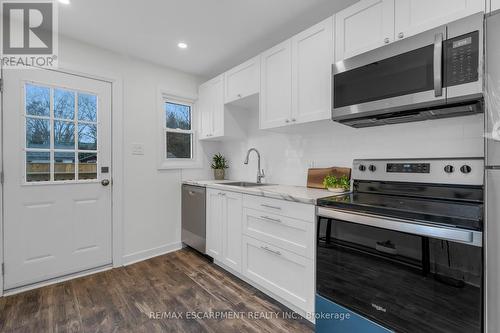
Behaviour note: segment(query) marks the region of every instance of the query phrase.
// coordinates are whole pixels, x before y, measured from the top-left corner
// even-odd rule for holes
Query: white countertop
[[[303,186],[279,185],[274,185],[276,184],[253,187],[244,187],[225,185],[223,183],[236,182],[233,180],[226,180],[222,181],[212,180],[184,180],[182,184],[186,184],[222,190],[242,193],[291,201],[315,205],[318,199],[335,195],[338,195],[327,190],[310,188]]]

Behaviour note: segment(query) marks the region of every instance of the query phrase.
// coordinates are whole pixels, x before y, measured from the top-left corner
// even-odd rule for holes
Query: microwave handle
[[[442,80],[442,64],[443,42],[443,33],[439,33],[435,35],[434,48],[433,68],[434,80],[434,89],[435,97],[439,97],[443,95]]]

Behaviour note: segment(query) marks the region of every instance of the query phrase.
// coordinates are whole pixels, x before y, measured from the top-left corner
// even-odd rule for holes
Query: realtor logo
[[[55,67],[57,58],[57,31],[56,2],[50,1],[41,1],[33,0],[29,2],[19,1],[2,1],[2,41],[1,45],[2,65],[9,68],[16,67],[36,66],[39,67]]]

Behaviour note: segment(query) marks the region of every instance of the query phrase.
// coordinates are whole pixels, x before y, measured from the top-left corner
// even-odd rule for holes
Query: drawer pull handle
[[[269,221],[278,223],[282,223],[283,222],[279,219],[271,218],[267,216],[261,216],[261,218]]]
[[[270,208],[272,209],[281,210],[282,208],[277,206],[273,206],[265,204],[261,204],[262,207]]]
[[[261,246],[261,248],[267,251],[277,255],[281,255],[281,253],[282,252],[278,251],[273,250],[266,246]]]

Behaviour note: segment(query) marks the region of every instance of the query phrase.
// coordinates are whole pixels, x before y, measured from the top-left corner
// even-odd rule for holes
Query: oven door
[[[443,41],[446,37],[446,26],[437,28],[354,57],[333,64],[333,109],[332,116],[333,120],[340,120],[363,116],[370,116],[385,113],[389,111],[403,111],[442,104],[446,102],[446,90],[443,83]]]
[[[446,229],[441,233],[437,230],[430,229],[427,237],[424,228],[412,229],[403,225],[399,228],[394,220],[327,209],[319,208],[317,250],[317,294],[397,332],[438,332],[469,333],[482,332],[482,303],[483,253],[481,243],[475,239],[483,235],[479,232],[449,233]],[[395,230],[384,228],[393,225]],[[413,225],[399,221],[400,224]],[[415,233],[408,232],[415,229]]]

